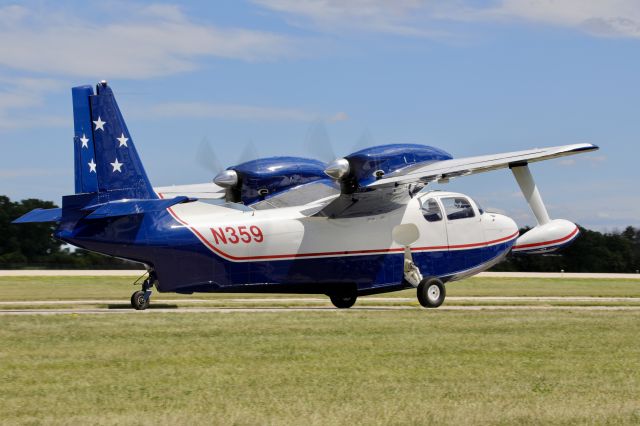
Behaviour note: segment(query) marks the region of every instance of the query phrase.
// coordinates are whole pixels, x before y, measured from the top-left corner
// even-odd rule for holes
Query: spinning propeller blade
[[[375,145],[375,141],[371,133],[367,127],[365,129],[354,145],[351,150],[352,153],[359,151],[363,149],[371,147]]]
[[[222,171],[223,169],[207,137],[203,137],[198,147],[196,160],[197,164],[206,170],[216,175]]]
[[[248,139],[243,150],[240,155],[238,160],[238,164],[240,164],[260,158],[258,151],[255,144],[252,139]]]
[[[326,163],[333,161],[337,158],[327,131],[326,126],[322,120],[318,120],[311,124],[306,136],[305,143],[306,150],[312,158],[315,158]]]

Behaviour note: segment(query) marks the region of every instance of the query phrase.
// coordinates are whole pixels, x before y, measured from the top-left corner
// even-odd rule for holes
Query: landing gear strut
[[[132,294],[131,299],[131,304],[134,309],[139,310],[144,310],[148,308],[150,304],[150,300],[152,292],[151,290],[157,279],[154,272],[150,272],[148,278],[143,282],[142,286],[142,290],[137,291]]]

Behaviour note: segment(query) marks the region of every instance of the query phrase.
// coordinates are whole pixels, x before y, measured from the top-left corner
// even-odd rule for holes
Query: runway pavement
[[[14,309],[0,310],[0,316],[13,315],[74,315],[131,314],[142,315],[160,313],[219,313],[223,314],[242,313],[279,313],[312,312],[338,313],[355,312],[414,311],[434,312],[443,311],[519,310],[517,311],[546,310],[593,311],[635,311],[640,312],[640,306],[550,306],[546,305],[536,306],[530,306],[506,305],[502,306],[494,305],[476,306],[442,306],[436,309],[426,309],[408,306],[372,306],[368,307],[358,306],[346,310],[329,307],[272,307],[250,308],[243,307],[233,308],[200,307],[190,308],[160,308],[138,311],[131,309],[108,309],[104,308],[84,309]]]
[[[570,303],[583,302],[601,303],[612,302],[638,303],[640,307],[640,297],[604,297],[572,296],[568,297],[558,296],[531,297],[507,296],[479,296],[475,297],[449,296],[446,300],[452,302],[458,301],[473,302],[564,302]],[[241,304],[262,303],[328,303],[328,297],[283,297],[281,298],[231,298],[209,299],[174,299],[154,298],[154,302],[160,304],[192,304],[235,303]],[[82,299],[80,300],[58,300],[0,301],[0,306],[18,306],[23,305],[27,306],[50,305],[94,305],[98,304],[113,305],[128,303],[126,299]],[[405,303],[414,302],[416,298],[400,297],[373,297],[360,297],[357,303]]]
[[[414,298],[394,297],[375,297],[361,298],[358,304],[349,310],[337,309],[329,305],[327,298],[307,297],[295,297],[293,298],[247,298],[213,299],[156,299],[148,310],[136,311],[130,308],[126,300],[107,300],[103,299],[77,300],[0,301],[0,315],[56,315],[117,314],[182,313],[283,313],[306,312],[371,312],[425,310],[415,305],[400,306],[396,304],[416,302]],[[527,310],[620,311],[640,311],[640,298],[636,297],[453,297],[448,298],[448,302],[477,302],[477,305],[444,305],[432,311]],[[277,303],[324,303],[326,306],[278,306]],[[196,306],[215,303],[238,304],[238,306]],[[574,303],[587,303],[594,304],[588,306],[570,305]],[[607,303],[625,303],[625,306],[607,305]],[[522,302],[529,303],[534,302],[540,304],[534,305],[517,304]],[[563,305],[544,304],[559,302],[567,303]],[[270,306],[251,306],[256,304],[273,304]],[[490,302],[497,302],[493,306]]]

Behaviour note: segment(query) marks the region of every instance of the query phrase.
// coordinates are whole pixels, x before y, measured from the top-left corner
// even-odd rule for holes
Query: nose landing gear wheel
[[[444,302],[446,295],[445,285],[437,278],[425,278],[419,283],[417,290],[417,297],[420,305],[426,308],[437,308]]]
[[[357,295],[346,295],[330,295],[330,299],[333,305],[337,308],[342,309],[346,309],[352,307],[355,303],[357,299]]]
[[[148,298],[145,297],[145,292],[140,290],[135,292],[134,292],[131,297],[131,304],[134,309],[139,310],[144,310],[149,306],[149,302]]]

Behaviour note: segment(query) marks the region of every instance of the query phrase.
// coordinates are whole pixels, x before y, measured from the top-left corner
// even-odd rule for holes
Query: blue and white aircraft
[[[149,276],[131,298],[133,308],[147,309],[154,285],[159,292],[255,292],[327,294],[337,308],[350,308],[360,296],[415,287],[420,305],[429,308],[439,307],[445,299],[445,284],[479,273],[501,261],[509,253],[549,253],[570,244],[578,236],[578,226],[564,219],[551,220],[529,170],[528,163],[597,150],[598,146],[586,143],[458,159],[440,149],[422,145],[398,144],[367,148],[326,164],[316,160],[291,157],[263,158],[230,167],[214,178],[214,183],[166,187],[152,187],[110,87],[104,80],[95,87],[83,86],[72,88],[75,136],[75,194],[62,197],[62,208],[33,210],[14,223],[57,222],[55,238],[88,250],[145,264]],[[457,193],[428,190],[427,184],[504,168],[510,168],[539,224],[521,236],[514,221],[506,216],[485,211],[471,197]]]

